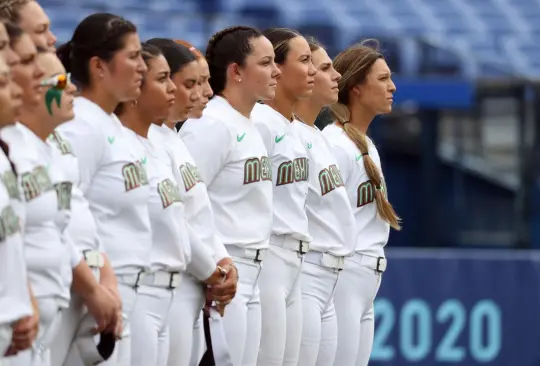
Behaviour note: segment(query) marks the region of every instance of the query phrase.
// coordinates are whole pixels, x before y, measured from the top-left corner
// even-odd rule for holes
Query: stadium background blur
[[[332,57],[345,47],[368,37],[377,38],[395,75],[397,88],[395,112],[375,122],[369,132],[380,150],[391,200],[404,222],[404,231],[391,234],[388,251],[389,267],[376,301],[377,327],[371,365],[466,365],[531,366],[540,365],[540,254],[536,251],[540,246],[540,188],[537,156],[540,140],[540,87],[536,81],[540,74],[540,0],[132,0],[40,0],[51,19],[59,43],[69,40],[77,23],[92,12],[105,11],[125,16],[138,26],[142,41],[154,37],[166,37],[189,40],[203,51],[209,37],[217,30],[233,25],[254,25],[261,29],[277,26],[290,27],[320,39]]]

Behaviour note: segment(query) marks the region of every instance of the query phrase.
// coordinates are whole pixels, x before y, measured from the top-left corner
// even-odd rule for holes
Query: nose
[[[314,66],[312,62],[309,63],[308,75],[311,76],[315,76],[317,72],[317,70]]]
[[[278,67],[275,62],[272,63],[273,67],[273,70],[272,77],[275,78],[279,77],[282,73],[280,69]]]
[[[69,94],[75,94],[77,92],[77,88],[76,85],[71,82],[69,82],[66,88],[66,92]]]
[[[139,59],[137,71],[140,73],[146,73],[148,70],[148,68],[141,55],[139,58]]]
[[[342,79],[342,75],[338,72],[335,69],[334,72],[335,74],[333,79],[338,82]]]
[[[52,49],[56,48],[54,47],[57,41],[57,37],[56,36],[53,32],[49,30],[47,33],[47,42],[48,46]]]
[[[210,98],[212,97],[214,93],[213,92],[212,88],[209,86],[205,88],[204,87],[203,96],[204,96],[209,99]]]
[[[176,92],[177,88],[173,81],[169,78],[168,79],[168,86],[167,90],[169,94],[174,94]]]
[[[37,61],[35,64],[34,75],[34,77],[40,79],[45,75],[43,68],[37,64]]]
[[[393,93],[396,92],[397,89],[393,81],[391,80],[390,79],[389,91]]]
[[[191,99],[190,97],[191,102],[195,103],[196,102],[201,98],[200,92],[196,89],[195,88],[192,94],[191,95]]]

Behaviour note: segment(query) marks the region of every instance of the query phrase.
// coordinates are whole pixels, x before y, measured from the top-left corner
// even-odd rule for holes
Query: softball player
[[[0,147],[4,150],[0,154],[0,179],[2,183],[0,187],[0,221],[2,222],[0,234],[0,281],[1,285],[0,308],[2,309],[0,317],[0,364],[5,353],[11,354],[17,351],[22,351],[30,346],[32,339],[26,339],[25,345],[15,341],[13,335],[17,333],[17,329],[32,319],[33,309],[27,284],[28,280],[23,249],[22,228],[24,221],[24,208],[20,201],[21,197],[16,175],[11,162],[8,158],[8,149],[4,142],[0,142]],[[9,68],[2,53],[0,57],[0,128],[14,123],[16,104],[20,103],[21,93],[17,86],[14,87],[10,77]],[[7,34],[3,24],[0,24],[0,38],[7,38]]]
[[[67,200],[63,200],[54,189],[55,180],[62,177],[55,160],[53,151],[45,142],[46,136],[54,129],[54,119],[45,117],[45,108],[39,88],[45,73],[36,61],[37,51],[29,36],[19,30],[10,35],[10,42],[12,47],[22,61],[12,67],[14,81],[22,86],[23,104],[19,118],[21,122],[3,128],[0,132],[0,136],[9,146],[10,158],[16,166],[24,197],[26,213],[24,230],[25,256],[30,282],[38,303],[40,315],[40,328],[37,340],[32,350],[20,352],[9,361],[13,365],[50,365],[50,346],[59,328],[61,310],[68,306],[70,296],[69,291],[72,278],[72,269],[79,267],[81,256],[62,233],[69,217],[62,212]]]
[[[384,255],[384,247],[388,241],[390,225],[399,231],[399,219],[387,199],[379,155],[375,146],[366,135],[367,128],[376,115],[391,112],[393,94],[396,89],[391,77],[391,73],[382,55],[375,49],[362,45],[349,47],[334,59],[334,68],[344,76],[339,83],[339,101],[330,108],[337,121],[324,129],[323,133],[331,142],[354,213],[356,222],[355,243],[355,254],[347,259],[336,288],[335,299],[338,321],[338,350],[334,366],[349,365],[363,366],[368,365],[374,335],[374,317],[373,302],[379,287],[382,275],[386,268],[386,259]]]
[[[316,62],[317,73],[312,98],[299,101],[295,110],[299,120],[292,123],[292,130],[306,147],[310,162],[309,185],[306,209],[308,217],[309,232],[313,237],[309,252],[305,258],[301,280],[303,304],[303,322],[302,339],[298,366],[324,366],[333,364],[337,345],[337,322],[334,304],[334,290],[338,280],[339,272],[343,269],[345,257],[351,254],[354,247],[353,235],[355,228],[354,218],[337,164],[337,160],[332,153],[331,147],[318,128],[314,126],[315,119],[323,106],[314,102],[323,101],[325,105],[331,104],[337,98],[337,85],[340,75],[331,68],[322,69]],[[321,100],[320,95],[327,97]]]
[[[224,246],[217,236],[213,222],[213,216],[205,186],[200,177],[193,159],[182,141],[174,131],[174,122],[165,122],[160,127],[158,123],[150,126],[149,139],[156,144],[165,147],[174,167],[175,182],[178,186],[180,198],[184,204],[186,218],[192,233],[190,240],[192,257],[187,266],[187,272],[182,277],[182,289],[176,295],[169,314],[170,344],[168,366],[198,365],[204,350],[204,333],[199,321],[205,297],[204,286],[200,281],[209,282],[209,277],[216,268],[216,263],[226,271],[230,271],[232,262]],[[198,77],[197,61],[189,49],[171,40],[165,39],[152,39],[147,42],[158,47],[163,53],[171,68],[171,78],[177,86],[175,93],[175,108],[170,111],[167,121],[185,120],[190,108],[181,108],[184,101],[199,98],[197,87],[186,88],[185,85],[191,86],[196,84]],[[234,269],[223,285],[236,285],[236,277]]]
[[[85,18],[76,28],[71,41],[59,48],[58,53],[64,65],[81,86],[81,96],[74,100],[75,118],[59,127],[59,131],[69,141],[79,161],[81,183],[80,187],[89,203],[97,227],[97,231],[118,280],[118,288],[114,276],[105,276],[101,273],[100,282],[122,300],[123,329],[122,340],[117,342],[115,353],[105,364],[116,365],[130,365],[129,315],[136,301],[136,289],[141,279],[140,272],[149,268],[149,256],[152,240],[148,210],[149,187],[144,166],[142,162],[145,152],[135,136],[127,132],[120,122],[112,113],[120,102],[134,100],[140,95],[140,88],[143,76],[147,69],[140,55],[141,47],[135,26],[130,22],[116,15],[98,13]]]
[[[58,131],[54,131],[46,140],[52,148],[57,174],[50,176],[59,200],[60,214],[56,217],[60,227],[64,228],[64,240],[70,240],[85,260],[86,265],[75,269],[69,308],[63,311],[60,329],[51,348],[51,357],[53,365],[62,365],[65,360],[66,365],[88,364],[103,360],[102,356],[94,358],[98,352],[93,340],[89,342],[93,351],[89,360],[83,346],[82,350],[78,332],[87,332],[86,337],[90,337],[91,328],[81,329],[81,322],[88,322],[99,332],[103,331],[114,334],[119,306],[111,293],[104,287],[99,285],[99,270],[103,264],[92,215],[79,187],[79,172],[78,163],[70,144]],[[54,53],[38,53],[37,61],[46,74],[41,84],[45,89],[42,109],[36,112],[44,123],[50,118],[54,126],[73,118],[73,98],[76,89],[60,61]],[[77,338],[72,347],[73,338]]]
[[[271,167],[264,144],[249,117],[256,101],[273,99],[275,94],[276,78],[280,74],[273,61],[274,55],[272,44],[260,32],[248,27],[232,27],[220,31],[211,38],[207,47],[206,56],[211,75],[210,84],[216,95],[208,104],[200,120],[187,120],[180,131],[180,135],[198,166],[202,180],[207,184],[209,197],[214,211],[214,220],[219,234],[238,268],[239,274],[238,292],[226,310],[223,319],[227,343],[234,365],[255,365],[260,344],[261,318],[258,282],[262,262],[267,252],[272,220],[272,182]],[[209,295],[216,300],[223,301],[212,289]]]
[[[301,272],[303,257],[308,251],[311,238],[308,232],[308,221],[305,209],[308,187],[309,163],[305,145],[291,133],[291,123],[294,119],[293,110],[297,100],[308,98],[312,95],[314,76],[316,71],[311,62],[311,53],[309,45],[303,36],[289,29],[277,28],[267,30],[262,33],[273,43],[276,63],[281,72],[275,98],[266,104],[257,104],[252,114],[252,118],[268,151],[272,169],[274,216],[269,249],[259,281],[262,311],[262,334],[258,362],[260,366],[296,365],[298,361],[302,327],[302,302],[299,278]]]

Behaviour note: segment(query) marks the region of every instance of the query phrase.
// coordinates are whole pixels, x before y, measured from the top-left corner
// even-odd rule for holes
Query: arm
[[[195,232],[190,225],[186,221],[186,229],[188,233],[190,248],[191,246],[191,260],[188,266],[188,270],[198,279],[203,282],[210,284],[218,283],[221,279],[221,275],[211,253],[208,249],[200,240]]]
[[[12,337],[12,343],[5,355],[8,356],[16,354],[20,351],[28,350],[32,345],[37,336],[39,329],[39,308],[37,300],[34,295],[32,289],[30,282],[28,282],[27,286],[30,297],[33,310],[33,315],[21,319],[12,325],[13,332]]]

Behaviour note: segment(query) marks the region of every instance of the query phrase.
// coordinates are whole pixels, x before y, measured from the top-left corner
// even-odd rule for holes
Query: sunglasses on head
[[[71,82],[71,75],[72,74],[69,73],[65,74],[60,74],[44,80],[41,82],[41,86],[47,86],[61,90],[64,90],[69,82]]]

